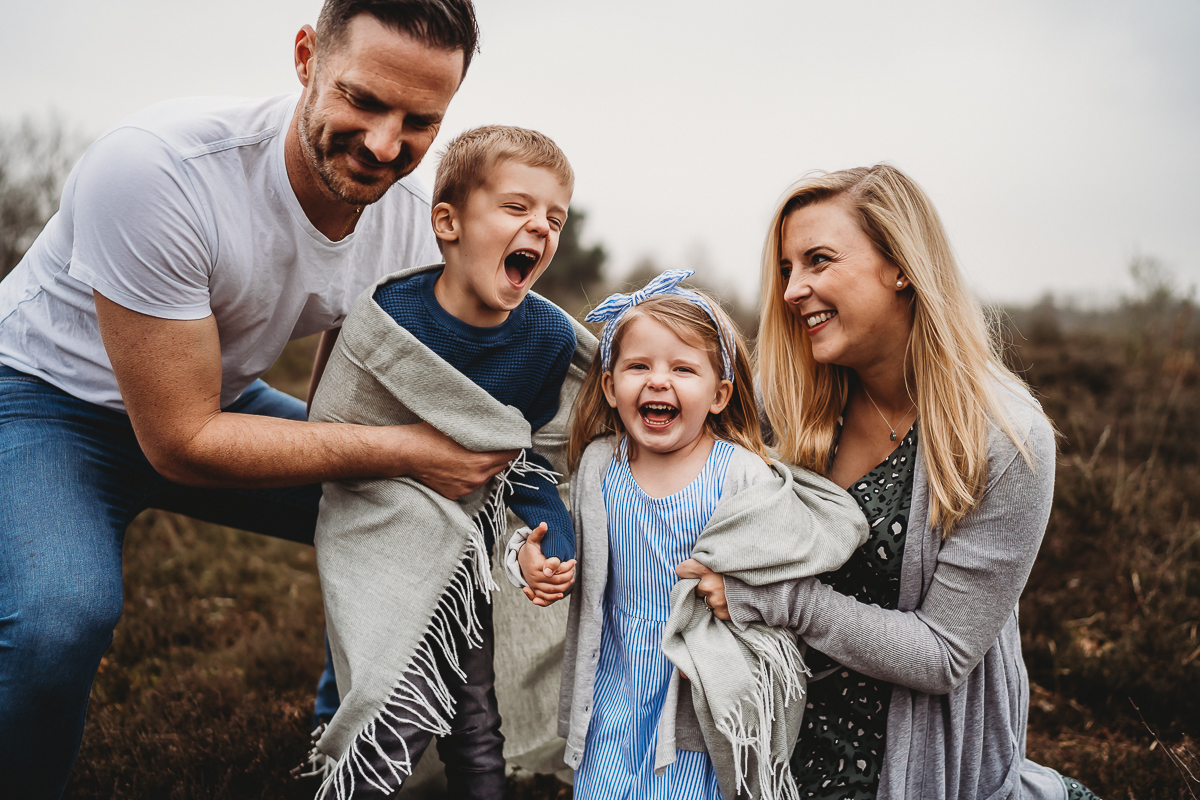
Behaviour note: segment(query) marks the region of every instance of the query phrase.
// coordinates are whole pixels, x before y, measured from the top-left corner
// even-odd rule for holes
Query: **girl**
[[[793,636],[761,626],[742,632],[717,621],[692,591],[696,582],[677,582],[675,565],[695,555],[710,564],[725,563],[749,580],[782,570],[793,575],[817,573],[824,564],[840,565],[866,533],[850,499],[829,485],[799,485],[786,470],[771,468],[761,437],[744,345],[730,320],[713,301],[677,285],[690,271],[665,272],[633,296],[613,295],[590,314],[587,321],[606,321],[598,354],[578,396],[570,445],[572,510],[578,537],[578,586],[574,588],[564,658],[558,733],[567,738],[565,761],[576,770],[575,798],[732,798],[742,789],[756,797],[794,797],[787,761],[791,744],[785,731],[800,724],[803,666]],[[519,534],[511,543],[531,600],[553,601],[536,588],[542,564],[535,542]],[[805,559],[792,558],[792,547],[809,548]]]

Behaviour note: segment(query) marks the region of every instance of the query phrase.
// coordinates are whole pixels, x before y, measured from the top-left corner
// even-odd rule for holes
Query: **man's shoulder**
[[[232,97],[192,97],[169,100],[140,110],[123,120],[104,134],[101,139],[125,135],[139,131],[152,137],[174,152],[179,159],[186,160],[239,148],[257,147],[285,132],[297,99],[297,95],[279,95],[274,97],[255,99]]]

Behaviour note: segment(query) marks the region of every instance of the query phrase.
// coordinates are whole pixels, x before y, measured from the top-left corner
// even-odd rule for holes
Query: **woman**
[[[792,188],[775,213],[764,251],[759,367],[764,409],[780,457],[829,477],[853,495],[871,524],[871,538],[843,567],[826,575],[757,588],[712,573],[692,559],[679,567],[681,577],[702,577],[697,590],[721,618],[790,626],[807,642],[812,673],[805,722],[791,764],[802,798],[1091,798],[1083,786],[1024,758],[1029,689],[1017,623],[1017,604],[1045,530],[1052,498],[1055,450],[1054,430],[1019,378],[1002,366],[978,303],[970,298],[933,205],[913,181],[895,168],[881,165],[807,177]]]

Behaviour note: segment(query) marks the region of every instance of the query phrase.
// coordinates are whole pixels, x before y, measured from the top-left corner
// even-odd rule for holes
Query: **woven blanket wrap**
[[[520,458],[495,480],[459,501],[451,501],[409,478],[344,480],[324,483],[315,541],[329,637],[342,706],[316,741],[310,762],[325,777],[317,797],[346,797],[359,782],[394,791],[414,767],[408,756],[396,758],[382,775],[369,767],[360,754],[375,750],[376,729],[404,720],[440,736],[448,733],[454,706],[437,671],[426,633],[456,668],[450,630],[461,629],[469,641],[478,642],[480,626],[470,598],[476,588],[489,594],[495,587],[484,546],[483,524],[490,524],[501,534],[507,526],[502,498],[505,485],[536,467]],[[387,275],[359,297],[330,356],[310,413],[311,420],[376,425],[401,425],[425,421],[473,452],[534,447],[558,467],[566,441],[570,407],[595,349],[595,338],[576,323],[578,346],[561,393],[559,414],[532,437],[529,424],[516,409],[501,404],[393,321],[372,299],[377,286],[439,265]],[[407,676],[418,672],[440,695],[440,702],[429,704]]]
[[[753,624],[743,631],[715,617],[695,593],[697,579],[680,580],[671,591],[671,613],[664,631],[663,652],[690,679],[692,703],[724,796],[731,799],[744,794],[754,799],[799,798],[788,764],[801,727],[807,672],[795,636],[786,629]],[[860,508],[843,489],[816,474],[776,463],[771,466],[779,480],[758,482],[721,501],[697,541],[692,556],[714,571],[757,585],[822,573],[840,567],[855,549],[865,543],[869,530]],[[673,726],[660,726],[654,768],[660,771],[676,759]],[[674,721],[680,688],[678,671],[671,681],[662,719]]]

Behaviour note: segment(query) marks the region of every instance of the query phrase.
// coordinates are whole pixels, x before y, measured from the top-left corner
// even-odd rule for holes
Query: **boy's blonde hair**
[[[917,401],[928,486],[930,524],[941,526],[944,537],[975,506],[987,481],[987,438],[989,427],[998,424],[1032,468],[1032,456],[1012,425],[1001,396],[1003,383],[1023,387],[1024,383],[1002,364],[997,338],[990,333],[982,308],[967,289],[934,206],[914,180],[892,166],[883,164],[871,167],[808,175],[790,188],[775,210],[764,248],[761,279],[762,319],[758,341],[757,366],[766,414],[773,432],[772,444],[782,459],[827,475],[837,422],[848,398],[852,369],[815,361],[810,340],[800,320],[783,298],[786,285],[780,272],[782,223],[792,212],[812,204],[829,201],[844,202],[881,255],[898,267],[911,285],[912,330],[906,352],[906,380]]]
[[[482,186],[490,172],[502,161],[512,161],[528,166],[550,169],[569,191],[573,191],[574,175],[566,156],[550,138],[536,131],[512,126],[489,125],[476,128],[461,133],[451,141],[443,152],[436,173],[432,204],[446,203],[457,208],[462,207],[470,193]]]
[[[735,352],[729,354],[734,375],[732,393],[726,408],[719,414],[709,414],[705,424],[714,437],[735,443],[769,461],[760,430],[753,389],[753,379],[744,339],[733,322],[714,299],[698,291],[704,298],[733,343]],[[610,364],[617,362],[624,333],[633,319],[647,317],[664,325],[684,342],[707,353],[717,374],[723,373],[720,337],[717,327],[702,307],[681,297],[666,294],[649,297],[619,318],[613,337]],[[595,439],[608,435],[623,435],[625,431],[617,410],[608,405],[602,387],[603,367],[598,353],[591,365],[576,399],[568,453],[569,468],[573,471],[577,467],[584,449]],[[636,458],[634,443],[630,440],[628,453],[631,459]]]

